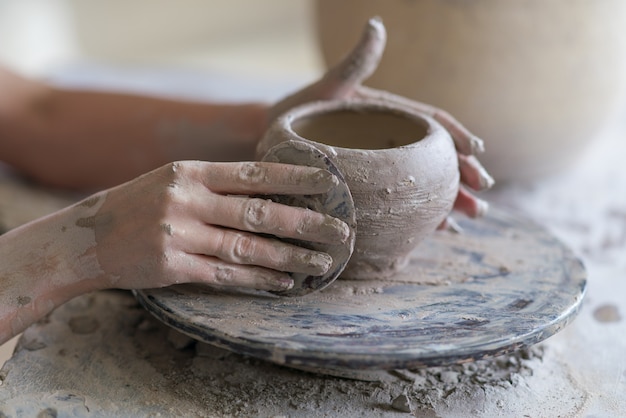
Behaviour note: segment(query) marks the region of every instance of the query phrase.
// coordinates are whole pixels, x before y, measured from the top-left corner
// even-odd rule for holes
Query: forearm
[[[21,332],[30,325],[43,317],[55,308],[76,296],[99,288],[103,278],[95,250],[95,236],[92,228],[87,227],[89,222],[97,211],[97,205],[89,206],[83,202],[8,232],[0,237],[0,327],[0,344]]]
[[[39,181],[56,186],[71,187],[104,187],[120,183],[171,161],[189,159],[220,161],[246,160],[253,159],[256,143],[266,127],[267,106],[260,104],[216,104],[189,102],[126,94],[59,89],[14,76],[13,84],[22,84],[12,97],[0,98],[0,159]]]

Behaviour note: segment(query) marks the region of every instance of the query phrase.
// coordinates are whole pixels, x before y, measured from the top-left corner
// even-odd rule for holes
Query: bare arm
[[[109,187],[121,183],[169,162],[188,159],[219,161],[253,160],[255,146],[266,127],[268,106],[261,104],[220,104],[170,100],[138,95],[58,89],[37,81],[24,78],[0,67],[0,134],[0,159],[43,184],[73,188]]]

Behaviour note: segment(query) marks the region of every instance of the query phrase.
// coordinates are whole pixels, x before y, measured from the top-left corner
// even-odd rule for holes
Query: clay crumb
[[[17,299],[18,306],[22,307],[30,303],[31,302],[31,298],[27,296],[18,296]]]
[[[511,269],[506,266],[502,265],[499,268],[499,273],[504,274],[509,274],[511,273]]]
[[[412,409],[408,398],[405,394],[400,394],[402,395],[397,396],[392,402],[391,406],[396,410],[407,413],[411,413]]]
[[[160,223],[160,228],[169,236],[173,236],[173,228],[170,224],[162,223],[161,225]]]
[[[621,316],[618,309],[616,305],[610,304],[604,304],[595,309],[593,313],[594,318],[599,322],[606,323],[617,322],[621,321]]]
[[[49,407],[41,411],[37,414],[37,418],[56,418],[58,415],[57,409]]]

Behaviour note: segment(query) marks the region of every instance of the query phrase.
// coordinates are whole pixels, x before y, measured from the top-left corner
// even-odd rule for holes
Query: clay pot
[[[317,24],[322,53],[327,63],[334,64],[350,49],[360,34],[364,23],[372,16],[380,16],[388,31],[388,42],[380,67],[365,84],[443,108],[486,142],[486,153],[480,156],[481,161],[500,184],[505,180],[536,179],[568,165],[622,108],[626,82],[626,2],[619,0],[538,0],[516,1],[486,0],[456,1],[442,0],[398,1],[355,0],[317,0]]]
[[[409,253],[444,220],[452,208],[459,186],[459,173],[455,147],[447,131],[433,119],[401,106],[376,100],[314,102],[297,107],[289,111],[274,122],[258,145],[257,155],[260,159],[273,145],[290,140],[303,141],[314,146],[328,156],[343,175],[352,195],[356,212],[356,237],[353,254],[341,277],[360,279],[378,279],[391,276],[405,265]]]

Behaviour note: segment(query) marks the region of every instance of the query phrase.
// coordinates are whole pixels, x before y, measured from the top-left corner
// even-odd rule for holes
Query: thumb
[[[363,31],[360,39],[353,49],[337,64],[328,71],[319,82],[327,86],[323,90],[333,97],[342,96],[352,90],[372,75],[377,68],[383,54],[386,43],[386,31],[381,19],[376,17],[368,21]]]
[[[377,17],[368,20],[360,39],[353,49],[337,64],[326,72],[322,78],[310,85],[283,99],[273,106],[270,112],[270,121],[291,108],[303,103],[319,100],[341,99],[349,97],[361,83],[375,71],[381,59],[386,43],[386,31],[381,19]]]

